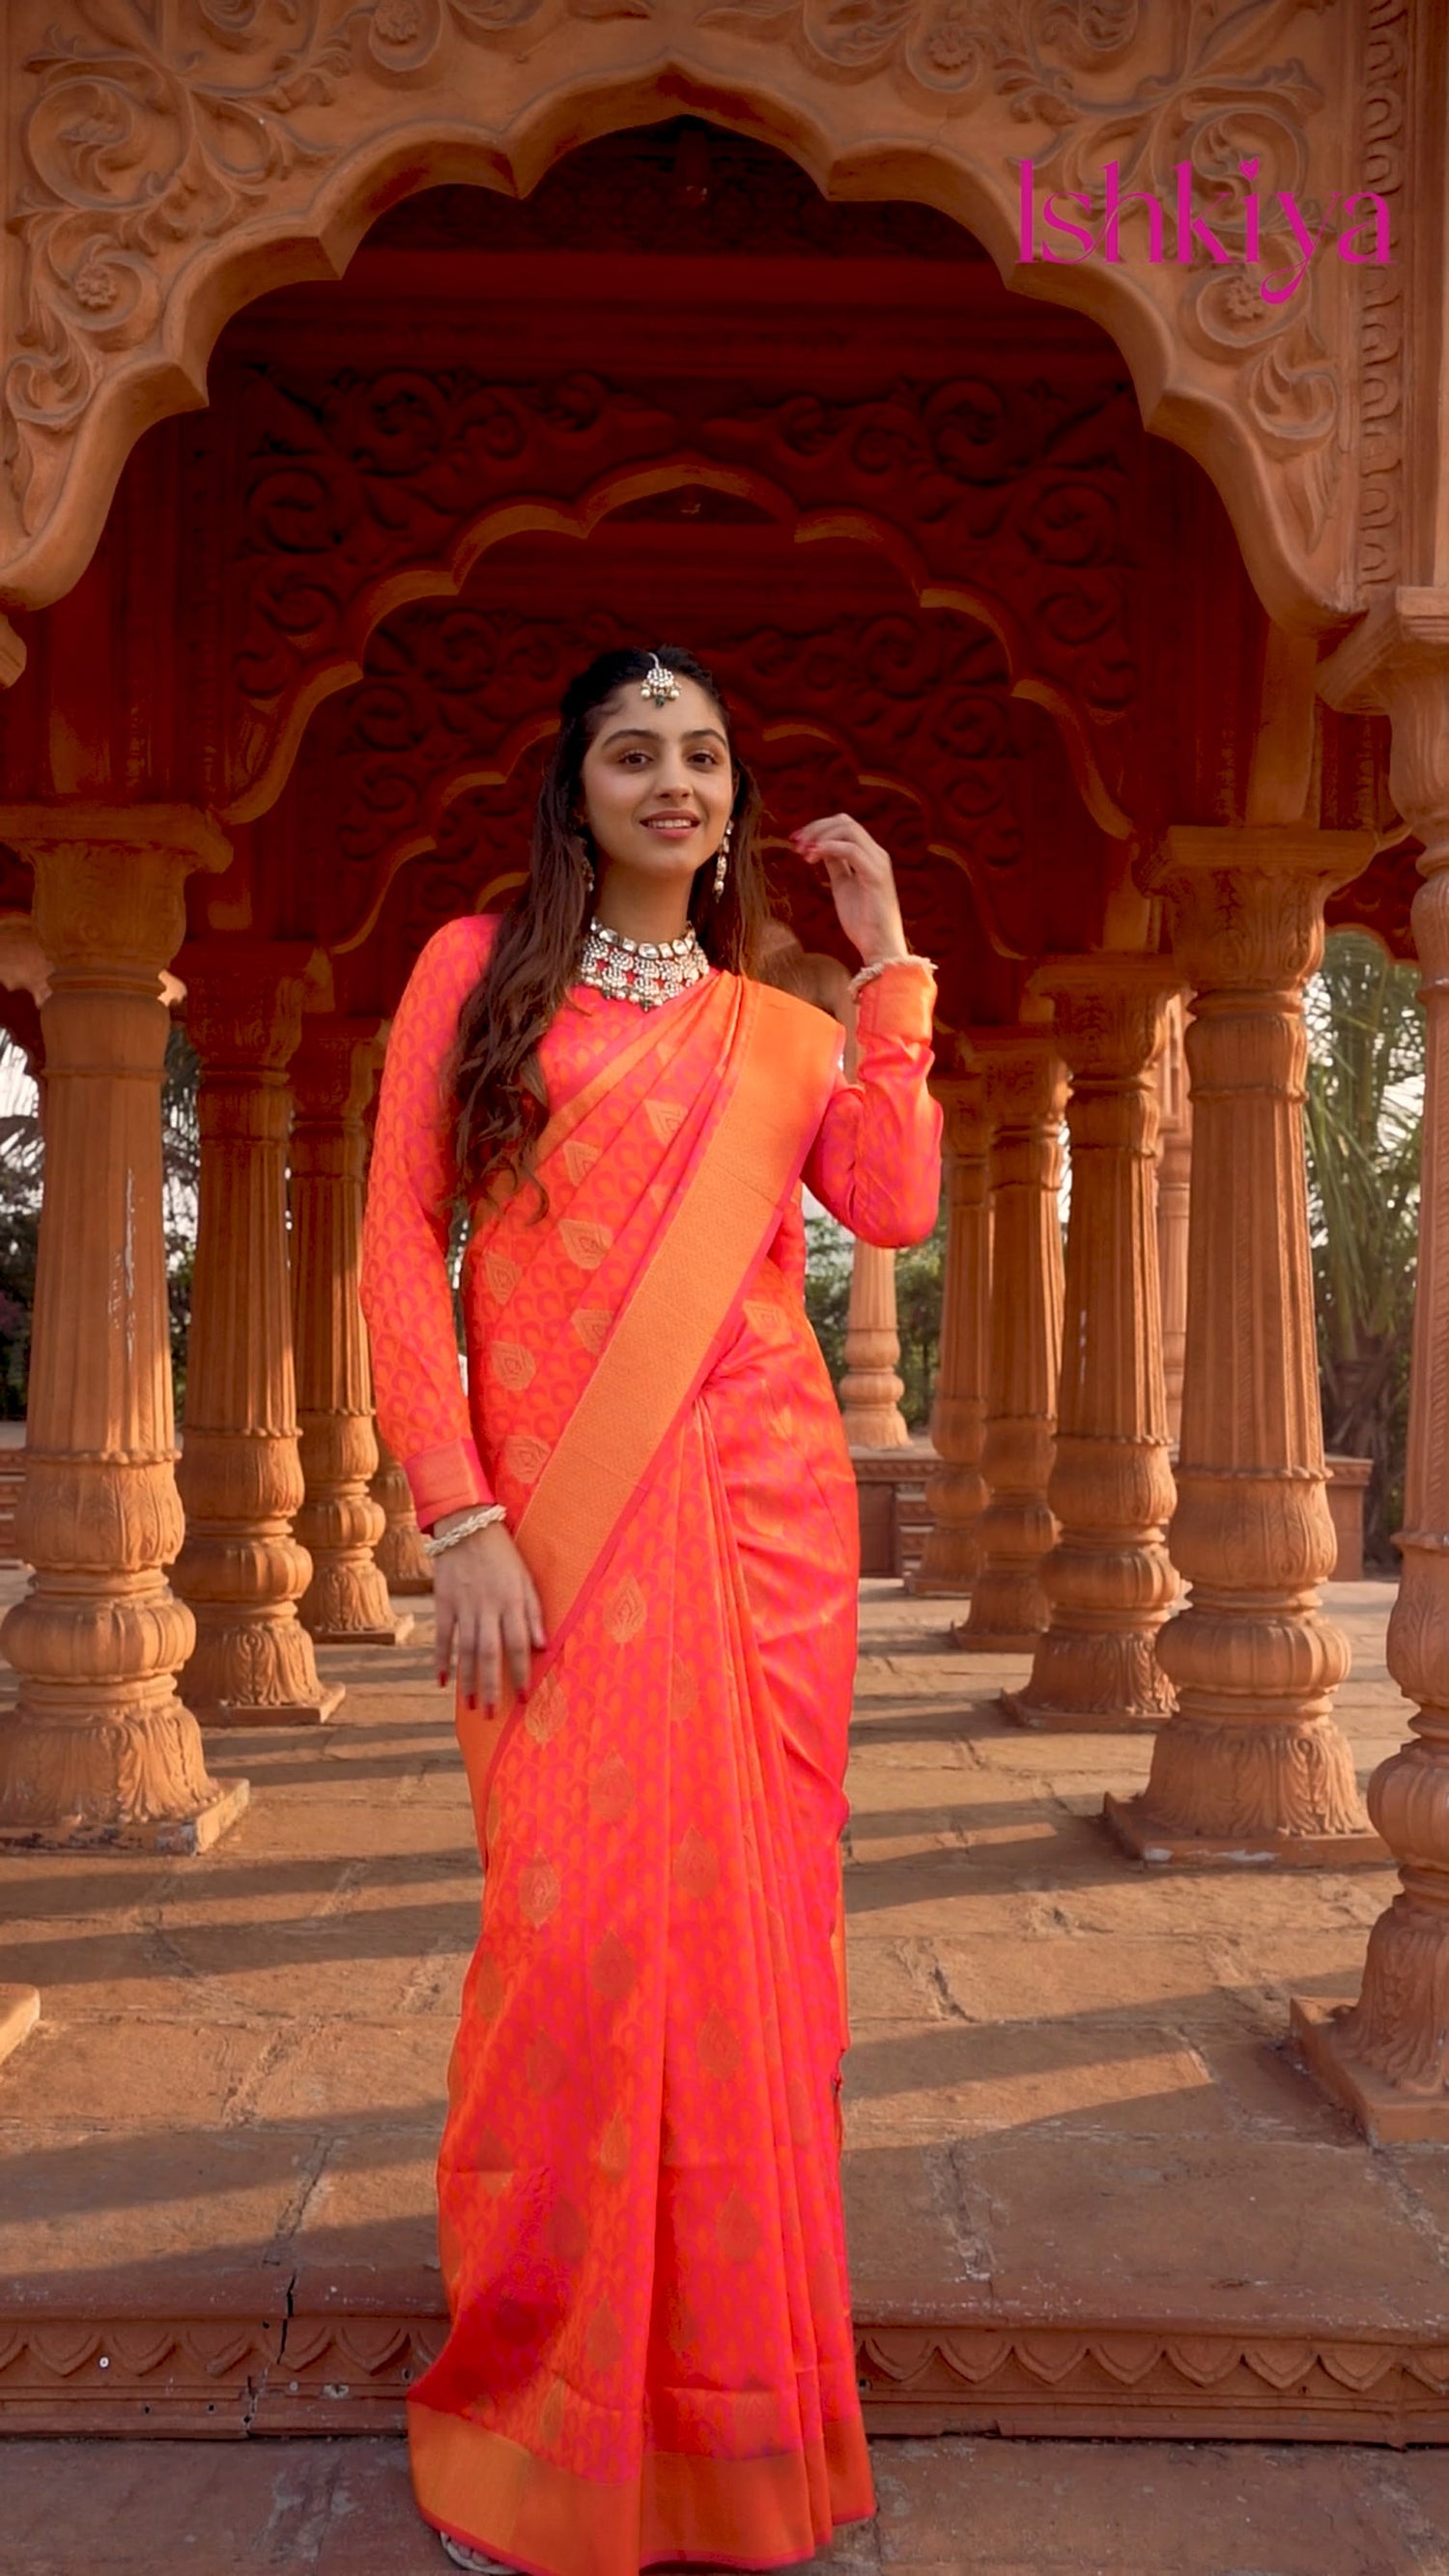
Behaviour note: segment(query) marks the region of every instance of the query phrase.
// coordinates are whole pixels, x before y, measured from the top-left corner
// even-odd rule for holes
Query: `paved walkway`
[[[1087,2302],[1113,2315],[1326,2316],[1364,2328],[1448,2316],[1449,2159],[1432,2149],[1373,2152],[1297,2071],[1285,2047],[1288,1993],[1353,1992],[1368,1928],[1394,1884],[1389,1872],[1152,1874],[1124,1863],[1096,1821],[1104,1787],[1131,1791],[1147,1773],[1145,1740],[1024,1735],[994,1705],[1024,1670],[953,1655],[943,1636],[949,1607],[866,1586],[848,1882],[855,2023],[846,2172],[859,2309],[915,2291],[946,2300]],[[430,2175],[458,1984],[477,1923],[477,1864],[449,1717],[429,1679],[425,1624],[407,1650],[323,1655],[350,1697],[330,1728],[212,1739],[214,1768],[253,1779],[254,1804],[229,1840],[205,1859],[11,1857],[0,1862],[0,1977],[41,1987],[45,2019],[0,2074],[0,2280],[110,2308],[215,2296],[233,2286],[436,2280]],[[1449,2454],[1317,2447],[956,2441],[878,2445],[880,2522],[829,2560],[837,2570],[1152,2571],[1152,2576],[1449,2576]],[[413,2524],[395,2442],[38,2444],[13,2440],[0,2453],[0,2567],[6,2576],[405,2576],[441,2565]],[[1388,1586],[1337,1589],[1357,1655],[1342,1714],[1365,1770],[1402,1734],[1404,1710],[1381,1664]]]
[[[1123,1861],[1098,1821],[1102,1794],[1146,1777],[1148,1740],[1027,1734],[999,1715],[994,1695],[1025,1668],[954,1655],[944,1641],[948,1607],[865,1586],[848,1871],[853,2019],[846,2177],[860,2302],[906,2284],[1031,2299],[1044,2283],[1134,2312],[1237,2315],[1269,2291],[1283,2319],[1334,2303],[1361,2325],[1394,2325],[1440,2290],[1449,2224],[1449,2159],[1431,2148],[1374,2153],[1296,2070],[1285,2051],[1288,1995],[1354,1992],[1368,1928],[1395,1884],[1389,1871],[1153,1873]],[[330,1727],[211,1737],[213,1768],[251,1776],[254,1802],[230,1837],[205,1858],[9,1856],[0,1860],[0,1980],[38,1985],[45,2018],[0,2074],[0,2277],[175,2290],[244,2270],[435,2269],[431,2178],[459,1980],[477,1929],[478,1875],[465,1783],[422,1622],[403,1650],[323,1650],[349,1697]],[[1342,1711],[1366,1770],[1403,1734],[1403,1707],[1381,1664],[1389,1586],[1336,1587],[1357,1659]]]
[[[1449,2576],[1449,2458],[1444,2453],[1249,2445],[1020,2443],[951,2440],[876,2445],[879,2516],[813,2564],[818,2576],[1055,2576]],[[411,2508],[402,2442],[15,2443],[0,2453],[0,2563],[7,2576],[446,2576],[446,2560]]]

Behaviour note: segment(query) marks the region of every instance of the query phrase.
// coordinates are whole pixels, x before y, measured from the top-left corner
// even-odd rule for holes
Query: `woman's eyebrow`
[[[640,725],[618,728],[601,738],[600,748],[616,741],[633,737],[654,741],[662,739],[658,728]],[[727,748],[726,736],[716,727],[699,727],[690,730],[681,738],[686,741],[708,739],[716,741]]]

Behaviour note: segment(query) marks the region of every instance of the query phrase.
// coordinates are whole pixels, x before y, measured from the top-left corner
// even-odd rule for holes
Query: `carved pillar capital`
[[[283,1078],[300,1043],[309,969],[315,953],[309,943],[218,938],[187,944],[176,959],[177,972],[186,986],[186,1026],[204,1068],[218,1075],[234,1068],[249,1077],[265,1074]]]
[[[1052,1002],[1054,1040],[1072,1075],[1075,1089],[1085,1083],[1132,1084],[1149,1081],[1166,1038],[1165,1003],[1181,981],[1172,958],[1127,953],[1102,952],[1049,959],[1033,973],[1029,988]]]
[[[1038,1570],[1058,1531],[1045,1496],[1054,1450],[1063,1299],[1062,1239],[1058,1209],[1066,1070],[1050,1028],[1014,1027],[973,1032],[972,1053],[983,1075],[985,1110],[991,1133],[989,1167],[992,1243],[989,1391],[982,1464],[990,1498],[980,1526],[982,1561],[966,1623],[952,1632],[953,1643],[966,1652],[1031,1652],[1050,1614]]]
[[[0,832],[27,855],[36,873],[35,923],[51,969],[42,1016],[46,1051],[46,1174],[35,1297],[26,1475],[17,1519],[19,1547],[36,1570],[33,1586],[4,1622],[5,1651],[22,1677],[17,1707],[0,1725],[0,1840],[203,1849],[235,1818],[247,1796],[244,1782],[224,1792],[207,1776],[195,1718],[178,1696],[175,1677],[194,1643],[192,1616],[164,1578],[184,1534],[176,1486],[163,1225],[159,1089],[168,1025],[161,980],[184,931],[184,883],[191,867],[223,867],[228,847],[204,816],[179,806],[120,808],[68,802],[0,809]]]
[[[1335,1544],[1325,1499],[1302,1118],[1306,1063],[1301,986],[1322,955],[1324,898],[1368,861],[1372,836],[1257,824],[1240,829],[1173,828],[1148,877],[1169,908],[1178,981],[1194,987],[1187,1044],[1194,1116],[1183,1420],[1170,1552],[1191,1588],[1187,1606],[1159,1634],[1158,1658],[1178,1694],[1178,1710],[1157,1736],[1149,1785],[1137,1800],[1106,1803],[1109,1819],[1134,1855],[1160,1861],[1341,1863],[1380,1856],[1359,1802],[1349,1749],[1331,1716],[1332,1693],[1349,1668],[1346,1639],[1320,1611],[1315,1587],[1331,1569]]]
[[[185,805],[110,806],[76,799],[0,805],[0,837],[23,855],[35,871],[34,926],[54,975],[68,970],[94,982],[148,984],[168,967],[185,935],[185,882],[194,869],[219,874],[231,861],[230,843],[206,814]]]
[[[1170,959],[1109,953],[1050,960],[1032,978],[1033,989],[1053,999],[1056,1042],[1074,1077],[1068,1117],[1072,1154],[1072,1191],[1065,1273],[1065,1317],[1055,1456],[1046,1496],[1061,1533],[1040,1572],[1052,1613],[1024,1693],[1006,1697],[1007,1711],[1032,1726],[1086,1731],[1154,1728],[1171,1709],[1171,1694],[1157,1663],[1154,1642],[1178,1589],[1164,1539],[1174,1497],[1167,1449],[1153,1199],[1158,1103],[1154,1066],[1164,1040],[1166,999],[1178,980]]]
[[[309,947],[216,938],[184,949],[178,962],[187,986],[187,1026],[201,1060],[199,1217],[188,1354],[185,1442],[178,1477],[188,1528],[173,1580],[197,1619],[197,1640],[184,1677],[189,1702],[205,1724],[320,1723],[343,1695],[319,1680],[311,1638],[296,1614],[313,1569],[291,1526],[303,1500],[293,1358],[286,1224],[287,1068],[299,1042]]]
[[[1149,891],[1162,895],[1169,910],[1177,982],[1191,984],[1213,1012],[1229,1010],[1237,993],[1294,994],[1321,961],[1324,935],[1323,907],[1330,892],[1364,870],[1373,855],[1373,835],[1365,831],[1326,832],[1304,825],[1257,825],[1238,827],[1173,826],[1142,879]]]

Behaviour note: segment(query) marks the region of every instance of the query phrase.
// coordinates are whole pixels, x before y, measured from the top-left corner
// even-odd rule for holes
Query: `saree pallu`
[[[547,1065],[552,1115],[539,1157],[549,1214],[525,1191],[473,1234],[463,1280],[484,1467],[540,1588],[550,1641],[526,1698],[493,1717],[459,1706],[459,1728],[486,1871],[481,1937],[465,1983],[439,2167],[440,2249],[453,2326],[443,2353],[410,2395],[414,2489],[429,2520],[538,2576],[630,2576],[642,2566],[689,2562],[768,2568],[805,2560],[873,2501],[858,2403],[838,2178],[838,2071],[846,2034],[839,1966],[839,1860],[858,1557],[855,1489],[831,1388],[778,1239],[835,1074],[836,1032],[805,1006],[723,975],[644,1020],[615,1004],[561,1032]]]

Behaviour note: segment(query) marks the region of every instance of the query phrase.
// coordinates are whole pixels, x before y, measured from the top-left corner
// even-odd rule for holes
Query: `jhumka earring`
[[[716,902],[723,896],[733,832],[733,816],[725,827],[717,854],[713,884],[713,892]]]

